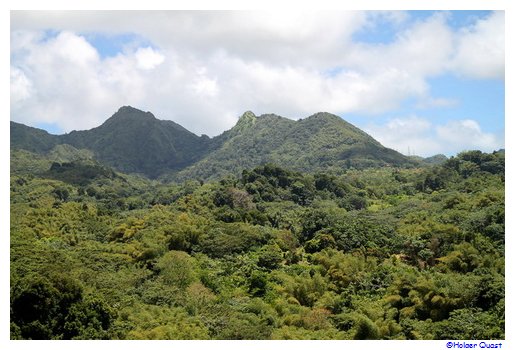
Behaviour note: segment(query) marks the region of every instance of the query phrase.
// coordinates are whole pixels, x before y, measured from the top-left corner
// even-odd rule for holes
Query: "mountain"
[[[142,173],[149,177],[154,178],[168,171],[181,169],[191,164],[202,156],[209,140],[207,136],[200,137],[190,132],[178,124],[170,121],[156,119],[152,113],[139,110],[125,105],[100,126],[86,131],[74,131],[64,135],[51,135],[42,130],[11,122],[11,149],[23,149],[38,153],[45,153],[51,151],[58,145],[66,144],[78,149],[84,149],[92,151],[96,159],[126,173]]]
[[[423,162],[427,164],[434,165],[442,164],[449,159],[448,158],[448,157],[442,154],[438,154],[433,156],[424,158]]]
[[[217,146],[201,160],[174,175],[175,179],[199,178],[204,179],[215,178],[221,175],[238,174],[243,170],[265,163],[273,163],[300,171],[308,172],[329,169],[335,170],[352,167],[357,168],[384,166],[400,166],[417,164],[396,151],[386,148],[366,133],[335,115],[327,113],[317,113],[305,119],[295,121],[272,114],[268,114],[257,117],[250,111],[244,113],[234,127],[210,141]]]
[[[69,158],[70,150],[59,145],[71,145],[74,156],[78,149],[82,157],[92,152],[95,159],[126,173],[141,173],[151,178],[162,177],[167,180],[180,181],[191,178],[207,180],[230,174],[239,175],[242,170],[266,163],[274,163],[304,172],[385,166],[411,166],[419,163],[383,146],[369,135],[335,115],[327,113],[317,113],[305,119],[295,121],[272,114],[266,114],[258,117],[249,111],[244,113],[233,128],[213,138],[198,136],[172,121],[159,120],[151,113],[124,106],[100,126],[89,130],[72,132],[64,135],[52,135],[42,130],[11,122],[11,149],[26,149],[32,152],[64,155],[64,159]]]
[[[190,132],[178,124],[167,120],[158,120],[151,112],[145,112],[126,106],[120,108],[115,114],[100,126],[86,131],[74,131],[62,136],[62,142],[67,143],[77,148],[84,148],[92,150],[99,161],[104,162],[123,172],[130,173],[142,173],[152,178],[156,177],[169,170],[181,169],[191,164],[201,156],[209,139],[207,136],[200,137]]]
[[[45,153],[49,151],[59,143],[59,136],[50,134],[46,131],[11,121],[10,124],[10,149],[23,149],[37,153]]]
[[[408,158],[423,165],[437,165],[442,164],[448,160],[448,157],[442,154],[438,154],[428,157],[423,157],[415,155],[408,156]]]

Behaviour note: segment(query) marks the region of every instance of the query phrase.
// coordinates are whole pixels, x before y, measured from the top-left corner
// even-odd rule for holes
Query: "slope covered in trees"
[[[61,141],[76,147],[90,149],[95,153],[97,159],[123,172],[144,174],[152,178],[156,177],[167,171],[179,169],[191,164],[202,156],[209,140],[207,136],[199,137],[172,121],[158,120],[149,112],[144,112],[131,107],[122,107],[115,114],[99,127],[85,131],[74,131],[61,137]]]
[[[59,143],[58,136],[50,134],[43,130],[31,127],[11,121],[10,124],[10,145],[11,149],[22,149],[38,153],[44,153],[49,151]]]
[[[328,113],[318,113],[305,119],[295,121],[275,115],[264,115],[257,117],[251,112],[246,112],[239,120],[234,128],[213,139],[214,149],[200,161],[172,176],[176,180],[192,178],[203,179],[215,179],[223,175],[231,175],[240,174],[243,170],[267,163],[279,164],[298,171],[313,172],[323,170],[339,171],[340,169],[388,166],[412,166],[417,163],[395,151],[384,147],[369,135],[338,117]]]
[[[505,304],[504,153],[465,152],[437,166],[410,169],[389,167],[305,174],[269,164],[243,170],[241,175],[207,183],[192,181],[171,185],[118,173],[89,159],[73,157],[62,162],[25,151],[11,151],[11,339],[503,339]],[[77,154],[69,150],[60,156]]]
[[[180,169],[198,160],[205,152],[209,138],[205,136],[199,137],[172,121],[157,120],[150,112],[144,112],[128,106],[124,106],[99,127],[83,131],[75,131],[62,135],[51,135],[42,130],[11,122],[11,149],[22,149],[39,153],[46,153],[50,151],[57,145],[69,145],[79,149],[86,149],[90,151],[95,159],[123,172],[144,174],[149,177],[154,178],[165,172]]]

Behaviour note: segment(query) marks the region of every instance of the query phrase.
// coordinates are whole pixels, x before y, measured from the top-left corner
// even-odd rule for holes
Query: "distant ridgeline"
[[[42,130],[14,122],[10,123],[11,149],[20,149],[40,154],[50,155],[58,162],[91,158],[125,173],[138,173],[150,178],[162,178],[169,181],[180,181],[193,178],[204,180],[216,179],[230,174],[239,175],[243,170],[267,163],[275,163],[298,171],[311,172],[326,170],[336,171],[351,168],[359,169],[384,166],[403,167],[419,166],[425,163],[424,158],[408,157],[383,146],[369,135],[337,116],[327,113],[317,113],[305,119],[295,121],[272,114],[268,114],[257,117],[251,112],[245,112],[234,127],[218,136],[211,138],[205,135],[198,136],[173,121],[156,119],[152,113],[124,106],[100,126],[89,130],[72,132],[62,135],[53,135]],[[446,161],[445,156],[429,159],[427,163]]]

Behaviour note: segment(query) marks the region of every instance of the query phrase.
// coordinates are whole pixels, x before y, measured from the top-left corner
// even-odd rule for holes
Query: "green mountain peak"
[[[256,119],[256,118],[255,114],[251,111],[246,111],[241,115],[239,119],[242,120],[242,119],[245,120],[245,119],[252,120]]]
[[[257,118],[254,113],[250,111],[247,111],[241,115],[238,120],[237,124],[235,125],[234,129],[240,131],[246,129],[251,126],[255,124],[257,120]]]

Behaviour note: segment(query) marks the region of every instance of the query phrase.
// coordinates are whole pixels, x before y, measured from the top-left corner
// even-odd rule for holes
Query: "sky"
[[[305,118],[320,111],[333,113],[361,128],[386,146],[405,154],[428,156],[440,153],[450,156],[464,150],[477,149],[488,152],[504,147],[505,117],[505,14],[501,11],[246,11],[10,11],[10,119],[57,134],[97,127],[124,105],[152,112],[157,118],[173,120],[198,135],[216,136],[234,125],[240,115],[249,109],[256,114],[274,113],[292,119]]]

